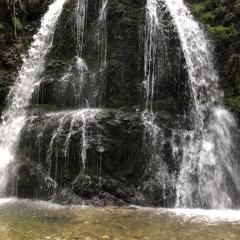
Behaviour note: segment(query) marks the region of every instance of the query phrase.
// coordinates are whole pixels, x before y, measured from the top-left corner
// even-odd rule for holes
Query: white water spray
[[[66,135],[64,142],[63,154],[65,159],[65,170],[68,171],[67,163],[69,159],[70,151],[70,144],[74,135],[79,131],[81,131],[81,139],[78,140],[81,141],[81,152],[79,158],[79,167],[80,167],[79,171],[84,171],[86,167],[87,155],[87,151],[89,148],[89,140],[91,134],[88,130],[89,124],[94,124],[94,126],[97,126],[97,121],[96,116],[102,111],[98,109],[87,108],[73,111],[64,111],[49,113],[46,115],[47,119],[51,119],[52,121],[46,121],[49,126],[53,120],[54,121],[58,121],[57,129],[53,131],[51,139],[48,148],[47,154],[47,158],[48,172],[49,176],[52,176],[51,172],[52,168],[56,170],[53,177],[56,181],[57,177],[58,167],[58,160],[56,154],[60,153],[57,145],[59,140],[59,139]],[[55,166],[52,165],[53,161],[55,164]],[[57,150],[55,151],[55,146]]]
[[[49,8],[49,9],[42,19],[40,28],[37,34],[33,38],[34,40],[28,52],[27,56],[23,60],[23,64],[18,74],[18,77],[14,86],[8,98],[9,100],[9,104],[7,109],[3,114],[2,119],[2,123],[0,127],[1,138],[0,147],[0,195],[4,194],[7,182],[7,167],[14,159],[16,148],[21,131],[24,126],[26,118],[26,107],[28,107],[30,101],[33,93],[40,84],[41,82],[41,74],[44,69],[45,58],[52,45],[53,37],[56,24],[62,10],[65,0],[56,0]]]
[[[83,171],[85,170],[87,158],[87,150],[89,146],[88,141],[87,132],[88,123],[93,123],[93,122],[97,123],[95,118],[98,113],[100,113],[100,110],[98,109],[86,109],[88,108],[74,112],[71,116],[71,122],[69,131],[64,145],[65,145],[64,154],[65,152],[65,154],[66,159],[69,152],[69,146],[71,138],[74,132],[74,126],[78,124],[81,124],[82,140],[81,159],[82,163],[82,167]]]
[[[228,208],[233,206],[232,200],[228,186],[229,177],[235,188],[239,191],[240,187],[240,180],[237,173],[236,163],[233,154],[232,132],[236,130],[236,124],[233,117],[221,104],[222,93],[218,90],[218,75],[214,67],[211,52],[211,46],[200,26],[193,18],[189,10],[184,4],[182,0],[165,0],[165,3],[173,19],[173,22],[177,29],[186,61],[193,106],[192,112],[194,119],[194,130],[190,133],[185,133],[187,141],[185,144],[184,155],[177,187],[177,207],[197,207],[220,208]]]

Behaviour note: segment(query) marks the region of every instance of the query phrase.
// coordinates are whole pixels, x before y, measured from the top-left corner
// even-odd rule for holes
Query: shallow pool
[[[137,240],[221,240],[228,240],[235,239],[240,240],[240,211],[214,210],[209,211],[199,210],[175,209],[161,209],[130,207],[122,208],[117,208],[113,207],[103,208],[75,207],[77,206],[67,207],[46,202],[11,199],[2,199],[0,202],[0,239],[5,240],[41,240],[45,239],[64,240]]]

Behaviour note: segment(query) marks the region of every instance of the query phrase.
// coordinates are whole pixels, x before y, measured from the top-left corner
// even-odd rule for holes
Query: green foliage
[[[21,31],[25,28],[24,27],[21,21],[18,17],[13,17],[12,20],[13,24],[16,28],[17,31]]]
[[[195,11],[195,13],[200,14],[203,10],[204,12],[205,7],[204,2],[200,3],[196,3],[194,4],[193,2],[192,6]]]
[[[37,109],[35,110],[40,109],[38,110],[53,111],[57,109],[58,108],[54,105],[50,104],[32,104],[31,107],[31,109]]]
[[[236,96],[238,97],[227,98],[226,101],[229,106],[230,107],[234,110],[236,111],[240,111],[240,96]]]
[[[209,27],[208,26],[208,30],[210,34],[210,35],[213,39],[222,41],[227,39],[231,37],[235,34],[236,34],[236,30],[233,26],[229,27],[225,27],[221,25],[217,25],[219,26]]]
[[[226,2],[217,3],[216,1],[212,0],[207,0],[199,2],[195,0],[187,0],[188,5],[196,18],[202,23],[207,25],[207,29],[211,38],[214,40],[219,41],[225,40],[231,37],[234,37],[238,32],[236,17],[238,7],[239,5],[239,13],[240,11],[240,4],[238,0],[234,0],[234,1],[230,3]]]
[[[204,23],[208,23],[213,21],[215,17],[213,12],[212,11],[208,11],[208,12],[201,14],[200,18],[199,16],[200,21]]]
[[[223,88],[226,94],[225,101],[228,106],[237,111],[240,112],[240,62],[240,40],[240,0],[223,1],[211,0],[205,0],[201,1],[197,0],[185,0],[196,18],[199,21],[205,25],[209,35],[210,39],[214,42],[216,55],[217,59],[217,65],[219,66],[220,74],[222,81]]]
[[[210,0],[201,1],[201,2],[196,1],[192,0],[188,0],[187,2],[189,6],[194,14],[194,15],[199,17],[202,13],[203,14],[207,12],[210,12],[213,8],[213,4],[214,2]]]

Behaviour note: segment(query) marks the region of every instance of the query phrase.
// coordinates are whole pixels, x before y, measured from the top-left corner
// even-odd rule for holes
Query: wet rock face
[[[110,108],[141,106],[143,97],[143,88],[142,84],[143,78],[143,53],[142,32],[144,28],[145,8],[145,1],[115,1],[109,0],[107,6],[105,22],[99,22],[101,7],[100,1],[89,1],[86,14],[86,18],[80,21],[85,21],[85,28],[81,45],[82,50],[81,57],[86,65],[87,73],[84,77],[88,84],[82,91],[82,98],[87,99],[90,106],[98,107],[102,106]],[[81,78],[73,74],[74,70],[70,67],[76,62],[77,50],[77,35],[76,12],[76,1],[68,1],[66,3],[55,32],[53,47],[48,57],[45,74],[43,74],[45,80],[42,85],[38,96],[42,97],[34,99],[34,103],[38,102],[46,104],[53,104],[58,106],[56,107],[66,108],[74,104],[74,99],[59,90],[60,79],[63,79],[67,71],[75,77]],[[100,62],[98,61],[106,54],[106,66],[101,73],[99,69]],[[81,98],[76,106],[84,106],[84,102]],[[65,94],[66,98],[65,103],[63,98],[59,98],[60,94]],[[104,79],[99,78],[102,74]]]
[[[42,76],[44,79],[38,91],[33,99],[33,103],[49,104],[62,109],[84,107],[89,104],[92,107],[106,107],[110,108],[131,107],[145,108],[144,67],[144,52],[145,24],[145,1],[113,1],[109,0],[107,5],[106,12],[106,20],[102,25],[99,21],[100,1],[90,1],[86,12],[85,23],[85,30],[83,36],[83,41],[81,44],[82,52],[80,59],[82,62],[80,72],[78,66],[79,57],[77,58],[78,53],[76,13],[76,1],[67,1],[61,15],[55,31],[53,45],[46,62],[46,69]],[[186,106],[189,104],[189,91],[187,88],[187,76],[182,52],[179,49],[180,44],[176,32],[171,24],[171,20],[169,14],[163,15],[164,27],[158,37],[159,41],[156,44],[157,59],[155,63],[156,69],[154,73],[156,79],[153,103],[154,112],[163,110],[174,112],[188,111]],[[106,54],[106,66],[101,73],[99,69],[101,54]],[[74,96],[73,91],[79,91],[78,95]],[[165,56],[163,59],[158,56]]]
[[[9,169],[9,183],[7,187],[7,196],[16,196],[20,198],[29,198],[38,199],[49,200],[51,195],[56,187],[56,183],[50,178],[48,178],[44,169],[41,165],[29,160],[25,158],[21,159],[19,158],[14,164],[10,164]]]
[[[74,116],[67,116],[63,118],[60,116],[46,116],[38,117],[29,122],[22,134],[18,155],[28,159],[35,164],[43,167],[46,177],[50,177],[57,182],[59,188],[70,187],[74,193],[84,199],[90,199],[106,195],[106,196],[128,202],[133,196],[138,184],[139,178],[142,174],[144,162],[141,151],[142,137],[142,129],[141,116],[137,113],[126,113],[119,111],[104,111],[91,118],[81,119],[80,114],[74,121]],[[25,174],[22,174],[20,167],[19,174],[25,178]],[[28,192],[23,191],[26,196],[28,196]]]
[[[23,9],[24,7],[29,16],[29,18],[37,18],[39,14],[45,10],[46,10],[47,6],[53,1],[51,0],[28,0],[30,1],[26,1],[25,6],[23,3],[22,5]]]
[[[102,110],[96,114],[89,117],[89,113],[84,112],[86,119],[80,113],[77,118],[67,112],[60,114],[43,112],[30,118],[22,134],[17,155],[20,159],[28,159],[28,161],[16,167],[13,181],[12,192],[20,197],[52,199],[57,202],[78,204],[83,203],[97,206],[131,204],[166,206],[172,206],[174,202],[175,190],[171,179],[165,181],[166,190],[159,182],[169,174],[174,178],[178,172],[177,168],[173,169],[173,166],[178,166],[179,162],[172,156],[173,149],[167,147],[167,140],[156,154],[153,160],[148,148],[151,148],[152,140],[151,136],[144,136],[144,129],[141,112],[128,112],[121,110]],[[167,132],[169,127],[173,127],[168,124],[169,120],[165,115],[159,122],[169,136],[169,142],[172,134]],[[158,163],[167,160],[166,164],[160,170]],[[168,202],[164,202],[163,193],[168,196]],[[149,163],[155,165],[150,167]]]
[[[143,61],[143,55],[141,37],[141,33],[144,29],[145,7],[145,1],[110,0],[108,4],[107,20],[108,44],[108,49],[107,58],[108,64],[107,68],[106,93],[105,104],[107,107],[138,106],[141,104],[141,100],[143,96],[143,88],[142,84],[143,76],[143,69],[142,65]]]
[[[101,1],[82,1],[83,12],[79,12],[77,5],[77,1],[67,1],[56,27],[53,41],[53,45],[47,59],[44,72],[42,76],[44,80],[33,99],[32,103],[51,104],[61,109],[74,108],[79,108],[88,106],[95,107],[101,107],[105,105],[104,100],[105,90],[105,66],[101,66],[106,63],[105,57],[107,50],[106,41],[107,43],[106,23],[105,19],[101,19],[100,16],[102,9]]]

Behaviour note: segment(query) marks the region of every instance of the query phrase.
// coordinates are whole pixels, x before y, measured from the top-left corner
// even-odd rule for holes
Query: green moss
[[[216,9],[213,1],[208,1],[210,0],[204,1],[203,1],[200,3],[193,0],[187,0],[188,5],[191,10],[196,18],[197,18],[197,20],[205,24],[209,24],[212,25],[215,21],[216,17],[216,13],[215,11]]]
[[[31,105],[30,109],[43,110],[48,111],[52,111],[57,110],[57,107],[55,105],[49,104],[35,104]]]
[[[200,15],[199,20],[204,23],[208,23],[213,21],[215,17],[213,12],[211,11],[209,11]]]
[[[231,108],[235,110],[240,111],[240,96],[236,96],[238,97],[227,98],[226,101],[227,103]]]
[[[209,32],[211,37],[216,40],[220,40],[220,41],[228,39],[228,38],[233,36],[236,32],[236,30],[233,26],[229,27],[225,27],[221,25],[217,25],[219,26],[210,27],[209,25],[208,30]]]
[[[203,2],[201,3],[197,3],[191,4],[192,11],[193,9],[195,13],[198,14],[204,11],[205,7],[205,3]]]
[[[204,13],[210,11],[214,9],[214,2],[210,0],[204,0],[200,2],[193,0],[188,0],[186,1],[193,12],[196,16],[202,13]]]
[[[139,105],[140,94],[139,87],[141,83],[142,73],[139,69],[139,60],[142,59],[140,48],[141,42],[140,43],[139,33],[142,26],[141,24],[145,17],[145,6],[144,1],[137,1],[133,3],[131,1],[117,0],[110,0],[108,5],[107,20],[107,30],[108,34],[107,36],[108,48],[107,61],[108,63],[106,73],[106,83],[105,106],[108,107],[119,107],[126,106],[131,107]]]
[[[0,86],[0,94],[5,94],[9,91],[8,90],[6,87]]]
[[[16,28],[17,31],[21,31],[25,28],[24,27],[21,21],[18,17],[13,17],[12,20],[13,24]]]
[[[221,5],[217,7],[215,11],[215,13],[219,16],[224,16],[228,11],[229,13],[230,9],[227,9],[225,6]]]
[[[0,32],[3,33],[4,31],[4,26],[0,21]]]
[[[29,147],[25,146],[20,148],[19,148],[17,152],[17,155],[21,158],[28,158],[30,156],[31,150]]]
[[[235,3],[234,8],[234,9],[236,12],[240,12],[240,1],[239,0]]]

